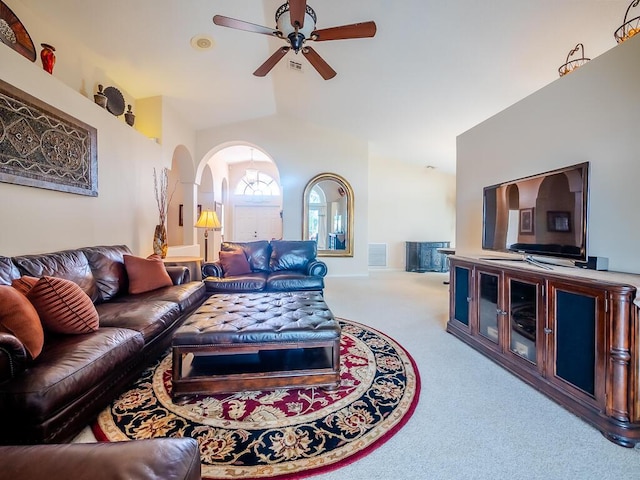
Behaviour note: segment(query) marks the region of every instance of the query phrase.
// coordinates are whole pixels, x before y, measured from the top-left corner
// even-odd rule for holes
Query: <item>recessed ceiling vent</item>
[[[298,62],[291,60],[289,62],[289,69],[292,70],[300,72],[303,72],[302,64]]]
[[[214,43],[213,39],[209,35],[200,34],[202,35],[197,35],[191,38],[190,43],[192,47],[196,50],[201,51],[209,50],[213,47]]]

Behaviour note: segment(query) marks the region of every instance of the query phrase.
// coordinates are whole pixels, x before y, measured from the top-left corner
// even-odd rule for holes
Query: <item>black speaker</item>
[[[581,268],[596,270],[608,270],[608,258],[604,257],[595,257],[589,256],[586,262],[580,261],[575,261],[575,266]]]

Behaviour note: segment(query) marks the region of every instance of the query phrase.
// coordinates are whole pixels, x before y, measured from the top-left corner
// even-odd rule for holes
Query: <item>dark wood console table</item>
[[[589,271],[568,267],[555,267],[548,271],[524,263],[457,256],[450,256],[450,312],[447,331],[496,362],[576,415],[589,422],[613,442],[626,447],[633,447],[640,442],[640,328],[638,324],[637,289],[640,284],[640,275]]]

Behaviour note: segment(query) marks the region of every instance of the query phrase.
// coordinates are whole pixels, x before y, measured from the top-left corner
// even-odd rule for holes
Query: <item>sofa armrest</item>
[[[14,336],[8,333],[0,333],[0,383],[4,381],[15,377],[20,373],[25,370],[28,359],[27,350],[21,341]]]
[[[171,265],[165,266],[165,267],[174,285],[179,285],[189,283],[191,280],[191,276],[189,268],[185,266]]]
[[[324,262],[317,260],[313,260],[308,263],[306,273],[311,276],[315,276],[326,277],[328,270],[327,266]]]
[[[215,277],[222,278],[224,275],[223,271],[222,266],[219,262],[209,262],[203,264],[202,269],[202,277],[204,278],[211,277]]]
[[[0,470],[2,478],[10,478],[14,480],[56,480],[60,479],[89,480],[125,479],[132,480],[201,480],[201,463],[198,444],[194,438],[158,438],[150,440],[140,440],[109,443],[81,443],[0,447]]]

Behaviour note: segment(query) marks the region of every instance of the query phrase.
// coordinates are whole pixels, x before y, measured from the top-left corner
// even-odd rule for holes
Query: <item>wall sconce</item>
[[[579,43],[568,53],[565,64],[564,64],[558,69],[560,77],[573,71],[579,67],[591,60],[584,57],[584,49],[583,44]],[[582,55],[581,57],[573,60],[569,60],[571,56],[575,55],[578,51],[579,49]]]
[[[630,20],[627,20],[628,15],[631,8],[639,6],[640,0],[633,0],[628,7],[625,13],[624,21],[622,25],[613,33],[617,43],[621,43],[631,37],[640,32],[640,15]]]

